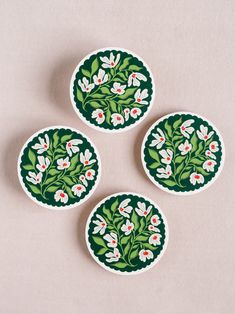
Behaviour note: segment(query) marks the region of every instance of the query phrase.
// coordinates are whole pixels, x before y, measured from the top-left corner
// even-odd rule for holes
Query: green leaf
[[[56,131],[53,135],[53,147],[55,148],[58,144],[59,140],[58,131]]]
[[[107,248],[102,248],[95,254],[100,255],[102,255],[106,253],[108,250]]]
[[[147,241],[148,240],[148,236],[147,236],[140,235],[136,237],[136,240],[141,241]]]
[[[96,57],[92,63],[91,68],[91,75],[95,73],[97,70],[99,66],[98,60]]]
[[[110,88],[103,86],[105,87],[103,87],[100,89],[103,94],[111,95],[113,93],[108,89]]]
[[[49,177],[51,178],[47,178],[45,182],[42,182],[46,185],[47,185],[53,182],[54,180],[55,182],[56,177]]]
[[[70,174],[71,176],[76,174],[80,173],[82,165],[80,164],[81,165],[77,165],[76,169],[70,172]]]
[[[192,158],[190,161],[190,163],[192,163],[196,165],[202,165],[204,161],[200,161],[202,160],[196,158]]]
[[[196,151],[198,144],[198,139],[196,133],[195,131],[191,139],[192,148],[191,152],[192,152]]]
[[[132,215],[131,220],[134,224],[134,228],[136,231],[139,227],[139,220],[138,216],[135,211],[134,209],[132,212]]]
[[[157,249],[157,247],[155,247],[148,243],[144,243],[143,245],[147,248],[153,251]]]
[[[117,107],[115,102],[113,101],[109,101],[111,110],[114,112],[117,112]]]
[[[126,99],[130,96],[134,95],[134,94],[137,89],[135,88],[128,88],[124,94],[120,95],[119,94],[119,99]]]
[[[35,166],[36,160],[36,156],[34,152],[30,149],[29,149],[28,153],[28,157],[33,166]]]
[[[109,125],[110,124],[111,114],[110,110],[107,110],[106,113],[106,121]]]
[[[65,186],[65,190],[69,196],[70,198],[75,199],[76,198],[74,194],[72,193],[71,189],[67,186]]]
[[[100,93],[97,93],[90,95],[90,97],[96,99],[104,98],[107,96],[105,95]]]
[[[177,120],[176,120],[173,125],[173,128],[176,129],[180,126],[182,122],[182,118],[181,118]]]
[[[111,206],[111,211],[114,212],[117,208],[119,203],[117,198]]]
[[[154,150],[149,148],[148,151],[150,156],[159,163],[160,163],[160,159],[158,154],[157,151]]]
[[[106,248],[106,245],[103,239],[99,237],[95,236],[92,236],[94,242],[99,245]]]
[[[180,163],[184,160],[186,156],[177,156],[175,159],[175,163]]]
[[[207,176],[211,173],[205,171],[202,167],[197,167],[197,171],[201,173],[202,175]]]
[[[152,163],[150,166],[149,164],[149,168],[154,169],[155,169],[160,166],[160,163],[156,162]]]
[[[112,221],[112,215],[109,209],[105,208],[104,206],[103,209],[102,209],[105,216],[111,221]]]
[[[101,108],[102,108],[102,105],[99,103],[95,101],[91,101],[90,103],[89,101],[90,106],[96,109]]]
[[[197,156],[202,152],[203,148],[203,144],[204,143],[200,142],[196,151],[195,152],[195,156]]]
[[[79,160],[79,155],[77,154],[75,155],[71,158],[69,169],[71,171],[75,169]]]
[[[126,268],[124,267],[128,266],[128,264],[122,262],[118,262],[111,265],[121,269]]]
[[[51,168],[48,173],[48,174],[53,176],[58,174],[61,172],[59,170]]]
[[[131,245],[131,244],[132,243],[128,242],[124,249],[124,256],[126,256],[129,252]]]
[[[189,178],[189,177],[191,173],[191,171],[185,171],[187,172],[183,172],[183,173],[180,178],[182,179],[180,180],[184,180],[188,178]]]
[[[166,121],[164,126],[166,130],[169,137],[173,136],[172,135],[172,129],[170,125],[168,120]]]
[[[128,80],[127,79],[124,73],[122,72],[118,73],[118,74],[122,81],[121,82]],[[116,82],[116,79],[115,80]]]
[[[34,185],[29,185],[31,190],[33,193],[38,195],[42,193],[41,192],[39,188]]]
[[[133,103],[133,99],[131,98],[127,98],[129,99],[122,100],[118,100],[118,103],[121,105],[125,104],[123,105],[129,105],[132,101]]]
[[[130,255],[130,260],[132,260],[138,256],[139,250],[138,248],[133,251],[132,252]]]
[[[119,67],[119,71],[121,71],[127,67],[129,63],[129,60],[132,58],[130,57],[126,57],[123,62],[121,66]]]
[[[83,103],[84,100],[83,95],[79,88],[77,88],[76,95],[77,99],[81,102]]]
[[[89,79],[91,75],[89,71],[85,69],[81,69],[82,74],[85,76],[89,77]]]
[[[172,187],[178,184],[174,181],[168,179],[163,181],[167,186],[168,186]]]
[[[121,244],[125,244],[130,240],[130,236],[123,236],[125,237],[121,238]]]
[[[136,65],[130,65],[129,68],[129,70],[134,71],[138,71],[142,68]]]
[[[71,139],[72,138],[72,134],[68,134],[70,135],[65,135],[61,137],[61,142],[63,143]]]
[[[29,165],[23,165],[22,167],[26,170],[34,170],[34,167],[33,166],[28,164]]]
[[[140,225],[139,232],[140,234],[143,230],[145,226],[145,219],[142,217],[140,220]]]
[[[60,179],[62,180],[70,186],[73,186],[74,184],[75,183],[71,180],[72,179],[67,176],[65,176]]]
[[[176,169],[176,175],[180,173],[183,169],[185,167],[184,163],[180,163],[178,167]]]
[[[54,192],[58,190],[58,186],[51,186],[45,190],[48,192]]]

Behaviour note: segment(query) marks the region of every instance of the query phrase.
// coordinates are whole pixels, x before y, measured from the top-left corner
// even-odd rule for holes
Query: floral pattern
[[[100,166],[98,157],[94,147],[87,138],[77,131],[69,128],[49,128],[40,131],[36,134],[32,136],[23,148],[19,158],[19,164],[18,162],[20,180],[23,187],[32,198],[43,206],[54,208],[71,207],[78,204],[92,192],[96,186],[98,177],[100,173]]]
[[[224,156],[224,148],[221,136],[211,123],[209,123],[206,119],[190,113],[176,113],[164,117],[155,123],[153,127],[148,131],[142,146],[142,158],[145,170],[153,182],[160,187],[170,192],[183,193],[190,193],[198,191],[213,181],[223,164]]]
[[[153,79],[146,65],[136,56],[124,50],[116,50],[109,49],[96,52],[85,59],[76,69],[72,79],[71,92],[71,99],[76,111],[81,117],[94,126],[110,131],[127,128],[133,124],[138,120],[144,117],[153,101]]]
[[[167,241],[167,235],[166,222],[159,210],[154,204],[142,196],[135,194],[114,194],[102,201],[93,211],[87,221],[87,242],[89,250],[95,259],[103,266],[114,271],[125,272],[131,273],[142,270],[146,268],[157,261]]]

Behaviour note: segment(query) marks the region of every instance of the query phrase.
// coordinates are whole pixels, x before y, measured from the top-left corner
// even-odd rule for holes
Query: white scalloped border
[[[122,48],[118,47],[106,47],[104,48],[98,49],[92,52],[87,55],[79,62],[74,71],[71,78],[70,83],[70,99],[74,109],[76,113],[83,122],[94,129],[106,133],[119,133],[124,132],[136,126],[144,120],[151,109],[153,105],[155,98],[155,83],[154,78],[149,66],[146,63],[143,59],[133,52],[127,49]],[[93,124],[84,117],[81,112],[77,109],[76,104],[76,103],[73,98],[74,98],[73,91],[73,84],[76,77],[76,74],[79,70],[83,63],[93,55],[97,54],[99,52],[110,51],[113,50],[117,50],[128,53],[132,55],[141,61],[148,71],[150,75],[150,77],[152,81],[152,97],[149,105],[148,108],[142,117],[137,120],[132,124],[123,128],[110,130]]]
[[[136,275],[147,271],[156,265],[160,260],[164,254],[167,248],[169,239],[169,232],[168,223],[166,217],[159,206],[153,201],[149,198],[143,195],[138,193],[128,192],[118,192],[120,193],[115,193],[108,196],[103,199],[94,207],[89,216],[86,223],[85,234],[86,244],[89,251],[94,260],[103,268],[108,271],[115,274],[127,276],[132,275]],[[148,201],[154,206],[157,208],[163,220],[165,228],[165,240],[164,244],[160,253],[152,263],[143,268],[142,269],[130,272],[125,271],[115,270],[107,266],[102,262],[98,259],[98,258],[94,253],[90,246],[90,243],[88,237],[89,227],[91,220],[92,217],[96,211],[98,207],[99,207],[109,199],[113,197],[116,197],[124,195],[132,195],[143,198]]]
[[[216,181],[220,174],[223,168],[225,160],[225,148],[222,136],[214,124],[204,117],[194,113],[191,112],[181,111],[177,112],[175,112],[164,116],[159,119],[152,124],[146,133],[142,143],[141,150],[141,158],[143,167],[148,177],[152,182],[155,185],[162,190],[171,194],[182,196],[182,195],[186,196],[196,194],[208,188]],[[177,192],[164,187],[155,180],[150,174],[145,162],[144,157],[144,150],[146,141],[152,130],[158,124],[164,120],[172,116],[176,115],[176,114],[180,115],[184,115],[188,114],[194,116],[195,116],[205,121],[212,127],[219,137],[221,143],[222,151],[221,162],[217,172],[216,173],[212,179],[206,184],[193,191],[184,191]]]
[[[84,202],[89,198],[90,198],[96,189],[100,181],[101,173],[101,162],[99,153],[96,147],[89,137],[88,137],[83,133],[77,129],[66,126],[58,125],[54,126],[52,126],[44,128],[36,132],[26,141],[21,150],[19,154],[17,165],[17,171],[19,180],[23,190],[29,198],[42,207],[54,210],[64,210],[76,207],[76,206],[80,205]],[[27,189],[23,181],[21,174],[21,167],[20,169],[21,160],[24,151],[28,144],[37,136],[41,133],[47,131],[51,130],[54,129],[68,129],[81,135],[92,145],[96,153],[99,166],[96,182],[87,195],[82,199],[74,204],[62,206],[58,206],[48,205],[40,201],[39,201],[33,196],[31,194]]]

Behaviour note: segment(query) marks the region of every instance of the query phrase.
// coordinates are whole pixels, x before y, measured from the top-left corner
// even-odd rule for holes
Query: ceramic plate
[[[169,193],[186,195],[196,193],[205,189],[211,185],[218,177],[223,167],[225,156],[225,151],[222,138],[219,132],[213,124],[206,119],[196,114],[185,112],[177,112],[165,116],[154,123],[147,132],[142,145],[142,162],[147,175],[153,183],[161,189]]]
[[[119,48],[105,48],[93,52],[83,59],[76,68],[72,76],[70,87],[70,95],[73,106],[79,117],[88,125],[102,131],[111,132],[119,132],[127,130],[136,125],[144,119],[150,109],[154,99],[154,86],[153,77],[150,70],[144,61],[135,54],[127,50]]]
[[[168,229],[166,219],[158,205],[146,197],[135,193],[124,192],[115,194],[109,196],[100,202],[92,211],[88,219],[86,227],[86,240],[89,251],[97,263],[108,271],[123,275],[130,275],[140,273],[149,269],[157,263],[163,254],[166,248],[168,239]]]
[[[97,185],[100,177],[101,167],[99,156],[97,150],[91,140],[79,131],[68,127],[55,126],[40,130],[29,138],[21,150],[18,161],[18,173],[21,185],[28,196],[37,203],[45,207],[52,209],[65,209],[73,207],[84,202],[87,198],[91,196]]]

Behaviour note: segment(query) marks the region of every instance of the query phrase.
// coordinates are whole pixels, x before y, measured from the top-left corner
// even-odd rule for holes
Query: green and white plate
[[[165,217],[158,206],[152,201],[146,197],[141,195],[129,192],[124,192],[111,195],[102,200],[92,211],[87,221],[86,228],[86,240],[88,248],[92,256],[99,265],[111,272],[123,275],[130,275],[143,272],[154,266],[160,259],[166,248],[168,240],[168,231],[167,222]]]
[[[62,126],[53,126],[39,131],[30,137],[21,150],[18,161],[18,174],[20,182],[25,192],[35,202],[44,207],[52,209],[66,209],[74,207],[83,202],[93,193],[99,181],[101,170],[101,165],[98,152],[91,140],[78,130]]]
[[[132,52],[119,48],[104,48],[91,53],[82,60],[76,68],[72,76],[70,86],[70,93],[71,101],[76,112],[81,119],[90,126],[101,131],[108,132],[118,132],[125,131],[133,127],[139,123],[145,118],[153,103],[154,99],[154,84],[153,77],[149,68],[141,58]]]
[[[225,150],[222,138],[219,132],[213,124],[206,119],[196,114],[188,112],[177,112],[165,116],[155,122],[147,132],[142,145],[142,162],[147,175],[154,184],[164,191],[175,194],[187,195],[196,193],[205,189],[211,185],[218,177],[223,167],[225,156]]]

